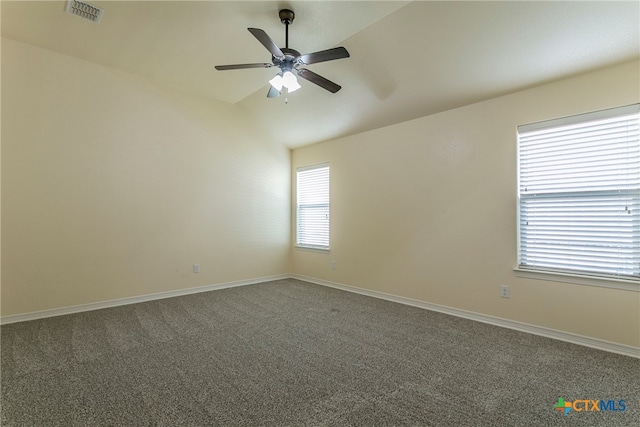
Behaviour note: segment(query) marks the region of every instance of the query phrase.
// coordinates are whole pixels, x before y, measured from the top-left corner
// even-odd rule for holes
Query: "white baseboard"
[[[640,348],[570,333],[511,320],[491,316],[441,305],[379,292],[305,276],[294,274],[289,277],[316,284],[335,288],[347,291],[429,310],[451,315],[476,321],[554,339],[605,351],[619,354],[636,358],[640,358]]]
[[[52,309],[0,317],[0,324],[7,324],[63,315],[94,310],[132,304],[161,299],[186,295],[228,288],[256,284],[271,281],[291,278],[290,274],[284,274],[243,280],[177,290],[144,295],[119,299],[98,302]]]
[[[33,312],[0,317],[0,324],[7,324],[75,313],[119,306],[210,291],[291,278],[390,301],[481,322],[576,344],[640,359],[640,348],[556,330],[511,320],[491,316],[441,305],[352,286],[295,274],[283,274],[210,285],[192,288],[170,291],[112,300]]]

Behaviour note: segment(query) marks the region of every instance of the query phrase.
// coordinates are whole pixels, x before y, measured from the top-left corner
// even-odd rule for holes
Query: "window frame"
[[[517,251],[517,265],[514,269],[517,277],[563,282],[636,291],[640,291],[640,276],[610,274],[589,270],[567,269],[556,269],[544,266],[524,265],[522,257],[523,233],[521,226],[523,199],[521,193],[521,181],[522,177],[521,162],[521,151],[520,134],[545,129],[559,128],[568,125],[591,122],[605,118],[611,118],[640,113],[640,104],[630,105],[603,110],[530,124],[517,127]]]
[[[330,213],[331,209],[331,170],[328,162],[316,164],[304,166],[296,168],[296,199],[295,222],[295,247],[299,249],[314,251],[326,252],[330,252],[330,231],[331,217]],[[327,181],[326,185],[327,197],[327,201],[319,206],[314,206],[322,209],[326,209],[327,220],[326,229],[326,245],[309,243],[301,241],[301,206],[300,199],[301,195],[300,180],[300,173],[318,170],[321,169],[327,169]]]

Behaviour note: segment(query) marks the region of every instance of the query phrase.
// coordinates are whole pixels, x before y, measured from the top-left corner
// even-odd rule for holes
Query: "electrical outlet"
[[[200,271],[200,265],[198,264],[193,264],[193,273],[199,273]]]
[[[509,286],[505,285],[501,285],[500,288],[500,296],[503,298],[510,298],[510,291]]]
[[[331,268],[332,270],[336,270],[336,261],[334,260],[332,261],[331,262]]]

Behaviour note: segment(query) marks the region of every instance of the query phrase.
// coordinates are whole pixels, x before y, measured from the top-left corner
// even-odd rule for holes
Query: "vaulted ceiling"
[[[99,24],[65,13],[66,1],[1,1],[2,36],[154,80],[240,108],[264,130],[265,137],[295,147],[409,120],[592,70],[640,58],[640,1],[546,1],[411,1],[87,1],[105,11]],[[268,80],[276,74],[276,68],[215,71],[214,65],[271,61],[271,55],[246,28],[262,28],[279,46],[284,47],[284,27],[277,16],[281,8],[291,8],[297,16],[289,29],[289,46],[304,54],[343,45],[351,54],[351,58],[309,65],[307,68],[343,86],[335,95],[301,78],[302,88],[285,98],[266,99]]]

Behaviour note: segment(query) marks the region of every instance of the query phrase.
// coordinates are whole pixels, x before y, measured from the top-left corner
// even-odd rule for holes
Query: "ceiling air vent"
[[[76,0],[68,0],[66,7],[66,12],[89,20],[96,23],[100,22],[103,11],[103,9],[94,6],[85,2]]]

